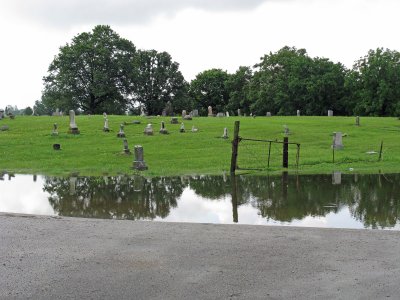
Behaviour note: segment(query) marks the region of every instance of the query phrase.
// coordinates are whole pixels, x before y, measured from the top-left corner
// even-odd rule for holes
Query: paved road
[[[220,225],[144,222],[29,216],[6,214],[0,214],[0,299],[26,298],[39,299],[45,298],[130,299],[360,299],[400,298],[400,232],[361,230],[346,230],[236,225]]]

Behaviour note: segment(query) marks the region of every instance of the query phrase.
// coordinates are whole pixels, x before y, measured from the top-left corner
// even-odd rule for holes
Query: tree
[[[198,108],[202,109],[202,112],[205,113],[208,106],[211,106],[218,111],[224,111],[229,99],[229,92],[226,85],[229,78],[229,76],[227,72],[220,69],[210,69],[212,70],[207,70],[198,74],[195,79],[191,82],[189,90],[189,94]]]
[[[52,110],[45,105],[42,101],[38,100],[36,100],[34,105],[33,108],[33,113],[36,115],[51,115],[52,111]]]
[[[226,110],[233,112],[237,112],[237,109],[241,109],[242,112],[246,113],[250,113],[250,106],[251,102],[248,96],[248,90],[250,81],[253,75],[250,67],[241,66],[236,72],[235,74],[230,75],[226,83],[226,86],[229,92],[229,102],[226,107]]]
[[[24,115],[26,115],[30,116],[34,113],[33,112],[32,108],[28,106],[29,107],[26,107],[24,111]]]
[[[249,97],[254,101],[250,109],[257,114],[264,114],[269,111],[279,115],[291,115],[295,114],[298,108],[308,115],[325,115],[328,109],[333,109],[340,113],[341,109],[341,103],[344,92],[344,88],[345,68],[340,64],[336,64],[324,58],[312,58],[308,56],[305,49],[300,49],[292,48],[285,46],[276,53],[271,53],[263,57],[260,63],[256,65],[257,70],[254,75],[249,85]]]
[[[346,84],[351,90],[351,97],[355,106],[354,110],[357,114],[377,116],[398,116],[400,112],[400,52],[379,48],[378,49],[369,51],[367,55],[357,61],[354,65],[352,70],[348,75],[346,79]]]
[[[125,111],[129,95],[131,91],[134,61],[136,53],[136,49],[132,42],[122,38],[108,26],[98,25],[90,32],[85,32],[74,37],[71,43],[61,47],[59,53],[50,65],[48,71],[48,75],[43,78],[45,86],[41,101],[48,107],[54,109],[59,108],[64,110],[79,109],[87,113],[101,113],[105,111],[112,113],[121,113]]]
[[[158,52],[154,50],[139,50],[135,64],[138,70],[134,75],[133,82],[134,90],[131,101],[131,109],[138,103],[144,106],[148,114],[156,115],[161,113],[167,102],[170,101],[176,110],[175,103],[181,103],[186,94],[187,85],[182,74],[179,70],[179,64],[173,61],[170,55],[166,52]]]

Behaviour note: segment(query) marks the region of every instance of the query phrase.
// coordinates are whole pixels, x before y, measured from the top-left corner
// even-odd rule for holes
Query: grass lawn
[[[234,121],[240,120],[240,137],[283,141],[284,124],[290,129],[289,142],[301,143],[299,173],[329,173],[333,171],[352,172],[357,173],[400,172],[400,121],[395,118],[382,118],[360,117],[360,126],[355,126],[355,117],[241,117],[219,118],[201,117],[185,122],[186,133],[179,133],[180,124],[169,124],[170,117],[158,117],[150,118],[127,116],[108,116],[111,131],[107,133],[102,131],[104,123],[103,116],[76,116],[76,121],[81,135],[68,135],[69,117],[49,117],[17,116],[13,121],[7,118],[0,121],[0,126],[9,125],[9,131],[0,131],[0,171],[16,173],[36,173],[50,175],[66,175],[72,173],[83,175],[101,175],[132,174],[138,171],[132,171],[133,155],[124,155],[122,138],[117,138],[120,124],[124,122],[130,123],[134,120],[140,120],[141,124],[126,125],[124,129],[132,153],[134,145],[142,145],[144,149],[144,157],[149,169],[141,173],[146,176],[159,176],[193,174],[219,174],[230,169],[231,153]],[[267,170],[268,143],[258,143],[242,141],[239,148],[238,165],[242,168],[262,168],[261,174],[282,171],[282,144],[272,144],[270,166]],[[335,163],[332,162],[332,134],[335,130],[347,134],[343,138],[344,150],[335,151]],[[289,172],[296,170],[295,163],[296,147],[289,146]],[[154,136],[144,136],[143,131],[146,123],[153,123]],[[367,154],[368,151],[378,151],[383,140],[383,153],[382,160],[378,162],[378,154]],[[166,127],[170,134],[162,135],[158,133],[162,119],[166,122]],[[59,136],[52,136],[53,122],[58,124]],[[224,126],[228,128],[229,140],[222,139]],[[53,151],[53,143],[61,144],[61,151]],[[200,129],[195,133],[190,132],[192,125]]]

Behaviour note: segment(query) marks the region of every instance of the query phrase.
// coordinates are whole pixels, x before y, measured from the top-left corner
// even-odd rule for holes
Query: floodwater
[[[280,176],[192,176],[153,178],[145,178],[138,176],[94,177],[70,177],[66,178],[30,175],[17,175],[0,173],[0,212],[111,219],[147,220],[174,222],[182,222],[300,226],[339,228],[367,228],[400,230],[400,174],[358,175],[344,175],[337,172],[331,175],[307,175],[295,176],[284,173]]]

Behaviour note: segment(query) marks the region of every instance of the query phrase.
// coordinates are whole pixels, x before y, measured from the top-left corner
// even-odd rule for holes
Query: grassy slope
[[[130,175],[133,156],[122,155],[123,141],[116,137],[120,123],[136,119],[141,120],[142,124],[124,126],[130,149],[137,144],[143,145],[147,164],[150,169],[143,174],[148,175],[216,174],[230,169],[231,141],[235,119],[241,121],[240,137],[282,140],[284,123],[291,129],[290,142],[301,142],[300,173],[326,173],[335,170],[348,171],[350,167],[356,172],[400,172],[400,121],[394,118],[361,118],[361,127],[355,127],[355,117],[301,117],[213,118],[196,118],[192,121],[185,121],[187,132],[183,134],[179,133],[179,125],[169,124],[169,118],[155,118],[149,119],[126,116],[109,116],[110,133],[104,133],[102,129],[104,122],[102,116],[77,116],[76,122],[82,134],[75,136],[67,134],[69,121],[68,117],[18,117],[14,120],[5,119],[0,121],[0,126],[7,124],[11,130],[0,133],[0,170],[21,173],[38,173],[55,175],[78,172],[82,175],[95,175],[124,173]],[[242,142],[239,151],[239,167],[249,167],[266,166],[267,144],[257,144],[255,148],[249,147],[249,143]],[[343,138],[344,150],[336,152],[336,164],[332,164],[331,135],[333,131],[341,131],[349,136]],[[281,157],[281,145],[274,145],[272,149],[271,171],[280,171]],[[383,161],[377,163],[377,155],[367,155],[366,152],[372,150],[379,151],[380,141],[384,140],[384,152]],[[152,122],[155,130],[155,136],[143,136],[143,130],[146,124]],[[169,135],[160,135],[158,132],[161,120],[165,120]],[[51,136],[53,122],[59,124],[59,137]],[[228,128],[230,139],[226,140],[219,138],[223,133],[224,126]],[[52,143],[60,143],[62,150],[57,152],[52,149]],[[199,128],[198,134],[189,132],[192,124]],[[293,167],[295,151],[290,151],[291,168]]]

